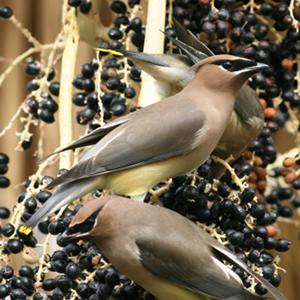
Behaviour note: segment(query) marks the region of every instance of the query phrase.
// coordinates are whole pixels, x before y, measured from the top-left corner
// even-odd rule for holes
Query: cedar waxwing
[[[183,27],[178,21],[174,20],[178,40],[169,37],[185,55],[151,54],[122,50],[112,50],[100,49],[115,55],[128,57],[137,65],[142,69],[154,77],[159,83],[157,84],[158,90],[156,94],[162,99],[173,95],[181,90],[194,78],[195,74],[194,70],[189,67],[194,63],[196,63],[200,60],[214,55],[212,51],[204,44],[191,32]],[[264,114],[263,109],[255,92],[249,86],[245,84],[240,90],[237,96],[237,100],[230,120],[219,142],[214,150],[213,154],[223,159],[228,159],[231,155],[235,160],[244,152],[255,139],[263,128],[264,122]],[[129,120],[130,114],[126,116],[119,118],[116,123],[112,122],[107,126],[95,130],[66,147],[57,152],[95,144],[100,140],[105,134],[120,124]],[[218,163],[213,162],[211,178],[218,178],[222,176],[225,170],[224,166]]]
[[[197,62],[202,59],[215,54],[191,32],[186,29],[178,22],[174,20],[177,34],[179,39],[177,40],[169,37],[173,42],[186,56],[179,55],[159,54],[149,54],[138,52],[122,50],[109,50],[101,49],[101,51],[106,51],[116,55],[129,57],[139,68],[148,73],[158,81],[158,93],[161,98],[168,97],[175,94],[184,88],[187,83],[196,75],[191,69],[190,65]],[[235,109],[227,126],[213,154],[223,159],[228,159],[231,155],[235,160],[243,153],[261,132],[264,124],[264,114],[263,109],[255,92],[249,86],[245,84],[240,90],[237,96],[237,100],[235,103]],[[212,178],[218,178],[224,174],[225,167],[218,163],[213,163],[212,170]]]
[[[154,185],[168,178],[179,176],[188,173],[203,163],[214,149],[229,121],[232,113],[237,93],[246,80],[256,72],[267,67],[267,65],[230,55],[216,55],[200,61],[192,67],[196,75],[185,87],[181,92],[162,101],[148,106],[132,113],[101,128],[104,132],[108,127],[113,128],[99,142],[84,153],[77,164],[64,174],[56,178],[48,187],[60,186],[42,207],[26,222],[27,227],[23,226],[23,232],[30,232],[30,227],[34,227],[41,220],[60,208],[96,189],[106,189],[116,194],[134,196],[145,194]]]
[[[264,111],[256,94],[246,83],[240,90],[237,96],[237,100],[235,103],[235,108],[230,121],[225,130],[213,154],[223,159],[227,159],[231,156],[236,159],[247,149],[260,133],[264,125]],[[179,22],[175,19],[173,19],[178,40],[174,40],[177,47],[189,57],[191,61],[195,63],[205,54],[210,57],[215,54],[189,30],[188,30]],[[212,169],[212,178],[218,178],[222,176],[225,170],[224,166],[218,163],[213,162]]]
[[[94,242],[103,256],[111,262],[116,269],[124,274],[150,292],[160,300],[199,300],[207,296],[214,299],[241,300],[256,300],[265,298],[253,294],[245,289],[241,280],[222,260],[240,268],[261,283],[276,299],[281,300],[286,298],[266,280],[251,270],[246,264],[239,260],[233,252],[226,248],[197,225],[181,215],[169,209],[140,202],[117,196],[105,196],[86,203],[73,218],[67,230],[62,236],[66,240],[80,237]]]

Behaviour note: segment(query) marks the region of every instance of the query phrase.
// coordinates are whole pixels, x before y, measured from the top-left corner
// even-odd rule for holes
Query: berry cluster
[[[68,4],[73,7],[78,8],[79,8],[80,12],[84,14],[88,14],[90,11],[92,7],[92,1],[90,0],[68,0]]]
[[[77,75],[73,82],[74,87],[81,91],[74,94],[73,99],[73,103],[77,106],[85,108],[77,113],[77,122],[82,125],[88,124],[91,129],[98,127],[102,120],[108,120],[113,117],[121,116],[135,108],[135,102],[133,101],[136,95],[136,90],[134,82],[140,82],[140,70],[132,63],[125,58],[120,60],[114,57],[106,57],[106,53],[100,52],[99,59],[82,65],[81,73]],[[100,42],[99,47],[106,49],[119,49],[125,44],[131,43],[142,50],[144,39],[144,29],[141,18],[137,16],[139,8],[139,1],[128,1],[128,8],[125,3],[121,1],[113,1],[110,7],[111,11],[117,15],[112,26],[107,33],[110,40],[107,42]],[[95,81],[99,80],[97,76],[97,70],[100,73],[100,91],[97,90]],[[100,63],[102,68],[98,70]]]
[[[39,83],[45,75],[41,70],[41,66],[39,62],[35,60],[31,60],[26,63],[25,69],[25,74],[35,78],[28,82],[27,87],[28,90],[31,94],[26,101],[25,105],[28,111],[35,119],[39,119],[46,123],[53,123],[55,120],[54,115],[58,109],[58,105],[54,98],[59,95],[59,82],[53,80],[55,77],[55,70],[53,69],[48,73],[46,78],[49,91],[38,94],[33,92],[41,88]]]
[[[255,75],[248,84],[257,92],[264,110],[266,122],[262,132],[241,157],[227,166],[227,172],[219,179],[211,179],[212,158],[203,164],[195,173],[170,180],[166,185],[158,184],[147,196],[147,201],[160,200],[163,205],[184,215],[205,229],[234,252],[253,269],[260,273],[276,287],[280,285],[281,279],[279,272],[277,253],[287,251],[290,246],[289,240],[278,237],[277,218],[291,218],[295,208],[300,207],[299,189],[300,181],[298,153],[289,156],[278,165],[278,155],[273,134],[295,121],[299,115],[300,100],[299,96],[300,80],[297,57],[300,53],[299,22],[299,6],[291,7],[292,1],[239,1],[175,0],[168,3],[169,12],[189,29],[200,36],[214,53],[229,53],[269,64],[271,68]],[[31,297],[36,300],[44,298],[46,294],[49,299],[107,299],[111,296],[115,299],[137,299],[150,300],[154,298],[108,264],[91,242],[67,242],[59,236],[67,227],[80,205],[76,202],[63,212],[39,224],[38,230],[48,238],[55,235],[60,249],[51,254],[45,251],[38,266],[23,265],[18,271],[7,264],[0,267],[0,299],[9,295],[13,300]],[[80,108],[76,116],[77,122],[91,130],[102,125],[104,121],[121,116],[135,109],[141,72],[129,59],[112,57],[100,52],[97,58],[82,65],[80,73],[73,80],[75,91],[72,101],[75,106]],[[40,175],[26,182],[25,191],[19,195],[16,208],[7,223],[1,226],[2,246],[0,257],[22,252],[25,261],[29,264],[36,264],[37,260],[28,260],[27,250],[34,256],[37,241],[33,234],[26,236],[18,231],[19,223],[27,220],[52,194],[45,188],[52,178]],[[25,109],[32,119],[49,123],[55,122],[54,114],[59,109],[55,99],[59,94],[60,83],[55,80],[55,69],[43,67],[39,60],[30,59],[26,62],[25,73],[32,77],[27,86],[29,95],[25,103]],[[113,0],[109,6],[115,18],[107,33],[109,40],[100,42],[99,48],[127,49],[133,46],[142,51],[144,41],[145,27],[139,12],[140,0],[121,1]],[[262,296],[267,291],[250,278],[239,268],[233,268],[246,286]],[[68,5],[85,14],[91,10],[92,2],[88,0],[69,0]],[[6,174],[8,157],[0,153],[0,174]],[[13,14],[11,8],[0,6],[0,18],[9,19]],[[10,212],[6,208],[0,208],[0,219],[8,219]],[[175,37],[176,33],[168,21],[165,28],[168,35]],[[174,53],[179,52],[172,44],[166,42],[166,49]],[[44,277],[49,270],[59,273],[52,278]],[[31,138],[21,144],[26,150],[31,144]],[[7,187],[9,182],[5,176],[0,176],[0,186],[4,177]],[[293,134],[298,135],[297,129]]]
[[[4,175],[8,172],[8,168],[9,158],[5,153],[0,153],[0,188],[5,188],[9,187],[10,183],[9,179]]]

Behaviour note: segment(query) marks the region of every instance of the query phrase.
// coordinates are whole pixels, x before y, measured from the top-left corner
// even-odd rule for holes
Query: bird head
[[[249,78],[254,74],[260,71],[269,67],[267,64],[260,63],[244,58],[231,55],[215,55],[204,59],[195,64],[191,69],[197,73],[196,78],[197,82],[206,87],[214,90],[215,91],[238,91],[247,80]]]
[[[91,236],[95,235],[95,231],[97,231],[98,219],[99,215],[106,204],[109,201],[110,197],[102,197],[90,201],[79,210],[75,215],[71,221],[69,225],[67,230],[63,233],[62,237],[66,240],[74,239],[79,238],[83,238],[86,236]]]

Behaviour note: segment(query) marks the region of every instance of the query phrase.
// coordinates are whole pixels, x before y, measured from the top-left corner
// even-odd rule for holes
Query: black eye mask
[[[97,217],[99,212],[102,209],[99,209],[90,216],[83,222],[74,226],[68,228],[66,232],[67,236],[68,235],[79,233],[84,233],[89,231],[93,228]]]
[[[231,72],[234,72],[242,70],[246,68],[253,67],[257,65],[257,63],[253,61],[249,60],[239,59],[235,59],[237,60],[219,60],[211,63],[211,64],[223,66],[222,67],[225,69]]]

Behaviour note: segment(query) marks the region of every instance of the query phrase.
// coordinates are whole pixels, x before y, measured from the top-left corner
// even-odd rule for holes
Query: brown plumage
[[[120,50],[120,54],[128,57],[143,70],[155,78],[158,82],[159,90],[155,92],[161,99],[172,96],[180,91],[193,79],[195,75],[194,71],[189,67],[193,64],[209,56],[214,56],[213,52],[204,44],[191,32],[183,27],[178,21],[174,20],[174,24],[177,32],[178,39],[171,39],[185,55],[154,54],[156,55],[131,51]],[[249,146],[258,135],[263,127],[264,121],[264,115],[262,107],[256,94],[246,83],[240,90],[236,98],[235,106],[229,122],[222,136],[213,153],[217,156],[226,159],[232,155],[234,159],[238,158]],[[97,142],[110,130],[116,125],[127,121],[131,118],[131,113],[125,117],[118,118],[118,121],[114,121],[103,127],[95,130],[86,136],[79,139],[70,145],[62,149],[62,151],[93,144]],[[225,169],[223,165],[213,162],[211,178],[218,178],[224,173]]]
[[[68,238],[81,237],[88,240],[92,240],[98,247],[101,253],[121,272],[153,294],[160,300],[202,300],[204,295],[217,299],[244,300],[256,300],[264,298],[252,294],[244,288],[238,276],[220,261],[220,257],[240,268],[261,282],[276,299],[285,299],[283,295],[279,292],[269,283],[251,270],[230,251],[189,220],[175,212],[158,206],[153,206],[125,198],[114,196],[110,196],[92,200],[84,205],[74,217],[63,237]],[[91,226],[89,230],[84,230],[87,219]]]
[[[244,152],[260,133],[264,124],[264,111],[256,94],[246,83],[239,91],[235,104],[235,108],[232,114],[231,119],[226,128],[213,154],[214,154],[221,158],[226,159],[232,156],[235,160]],[[178,39],[178,40],[171,39],[194,63],[203,58],[203,53],[208,56],[213,56],[214,54],[211,50],[196,37],[192,32],[188,30],[175,19],[173,19]],[[223,174],[225,170],[224,166],[218,163],[213,163],[212,168],[212,178],[218,178]]]
[[[192,67],[196,74],[181,92],[160,102],[146,107],[131,114],[129,119],[123,118],[118,125],[109,124],[113,129],[83,155],[78,163],[67,172],[54,180],[51,186],[59,185],[58,189],[46,203],[26,222],[27,226],[34,226],[43,218],[70,202],[96,189],[107,189],[117,194],[133,196],[144,194],[154,185],[168,178],[185,174],[196,168],[206,160],[215,147],[223,133],[230,119],[233,110],[235,99],[239,89],[250,75],[267,66],[249,60],[229,55],[218,55],[203,60]]]

